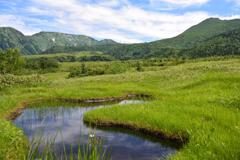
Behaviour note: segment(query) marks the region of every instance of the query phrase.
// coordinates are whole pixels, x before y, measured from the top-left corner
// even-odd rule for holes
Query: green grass
[[[240,58],[233,58],[226,60],[204,61],[189,62],[175,66],[150,67],[144,72],[131,72],[115,75],[111,75],[93,76],[81,78],[66,79],[67,72],[51,73],[43,75],[51,82],[30,87],[19,86],[3,89],[0,93],[0,159],[17,159],[26,151],[23,146],[27,143],[21,130],[16,128],[13,124],[4,120],[5,116],[15,109],[22,102],[42,98],[77,98],[79,99],[120,96],[129,93],[142,93],[152,95],[154,100],[144,104],[121,106],[115,106],[111,108],[99,109],[86,113],[84,117],[85,121],[98,124],[100,122],[122,124],[126,124],[135,127],[139,127],[162,132],[169,135],[181,135],[188,136],[189,142],[176,154],[170,157],[172,159],[210,159],[234,159],[238,160],[240,156],[240,98]]]
[[[41,137],[37,139],[33,139],[30,145],[30,148],[28,152],[23,158],[25,160],[34,160],[38,159],[53,160],[63,159],[76,160],[106,160],[110,159],[110,155],[107,151],[107,150],[103,148],[102,142],[100,141],[96,138],[89,138],[87,144],[81,145],[79,144],[77,149],[77,153],[73,153],[73,146],[70,146],[70,148],[66,148],[68,147],[62,141],[62,149],[60,150],[57,149],[56,144],[55,146],[56,137],[53,137],[45,139],[44,137]],[[44,144],[44,148],[39,147]],[[67,149],[71,150],[67,152]],[[57,153],[56,150],[58,150],[59,151]]]

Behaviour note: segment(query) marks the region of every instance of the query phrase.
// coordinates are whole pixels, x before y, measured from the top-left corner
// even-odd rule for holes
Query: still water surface
[[[48,138],[55,137],[55,146],[58,147],[64,143],[67,148],[71,145],[73,146],[73,151],[77,154],[77,149],[79,144],[88,144],[89,134],[93,133],[95,137],[101,138],[103,142],[103,147],[107,149],[111,150],[111,154],[112,160],[153,160],[163,158],[171,154],[175,153],[177,149],[171,145],[165,143],[153,138],[144,136],[143,134],[135,133],[121,129],[106,128],[102,129],[92,129],[89,125],[84,124],[83,119],[83,114],[88,111],[95,109],[99,107],[109,107],[112,105],[98,106],[88,106],[82,107],[78,106],[68,107],[54,107],[50,105],[46,105],[45,107],[33,107],[25,109],[23,112],[14,122],[18,127],[22,128],[30,140],[35,139],[40,136],[46,137]],[[123,107],[127,104],[140,104],[144,101],[136,100],[125,100],[118,103]]]

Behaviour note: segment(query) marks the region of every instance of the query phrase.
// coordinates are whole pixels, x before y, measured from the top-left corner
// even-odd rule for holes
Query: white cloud
[[[240,5],[240,0],[227,0],[230,1],[234,2],[238,5]]]
[[[165,3],[169,5],[172,5],[180,7],[184,7],[196,5],[201,5],[206,3],[210,1],[211,0],[150,0],[152,4],[163,3]]]
[[[240,15],[234,15],[230,16],[219,16],[217,17],[223,20],[229,20],[236,19],[240,19]]]
[[[39,29],[27,26],[24,21],[24,20],[19,17],[13,15],[5,14],[0,14],[0,21],[1,27],[12,27],[22,32],[27,35],[32,35],[32,34],[40,31]]]
[[[54,13],[54,20],[60,28],[68,28],[68,32],[75,32],[79,34],[83,34],[98,38],[100,39],[105,38],[110,38],[120,42],[124,42],[131,43],[143,41],[143,39],[154,40],[172,37],[175,36],[190,27],[209,17],[208,13],[204,12],[193,12],[185,13],[180,15],[161,12],[157,12],[145,10],[141,8],[131,5],[128,1],[124,0],[112,0],[110,4],[106,6],[106,1],[102,1],[101,3],[91,4],[84,2],[72,0],[62,0],[57,3],[51,0],[34,0],[34,2],[43,8],[47,11],[51,11],[51,13]],[[36,13],[45,13],[42,9],[32,8],[30,9]],[[116,5],[118,8],[116,9]]]

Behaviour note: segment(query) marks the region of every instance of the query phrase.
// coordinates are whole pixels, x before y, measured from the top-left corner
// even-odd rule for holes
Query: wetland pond
[[[88,125],[83,122],[83,114],[88,111],[93,110],[100,107],[110,107],[114,104],[97,105],[98,104],[78,105],[70,105],[66,106],[62,105],[53,105],[50,103],[46,103],[45,105],[41,105],[41,107],[34,105],[23,110],[22,114],[15,119],[14,122],[17,127],[22,128],[26,136],[31,140],[36,139],[41,136],[47,139],[53,137],[54,137],[54,146],[57,148],[63,145],[67,148],[72,148],[73,153],[77,154],[79,144],[82,145],[86,145],[92,132],[95,136],[100,138],[103,142],[103,146],[106,150],[110,150],[111,158],[113,160],[148,160],[163,159],[170,155],[175,153],[178,149],[177,145],[164,141],[162,141],[157,138],[152,137],[124,129],[116,128],[92,128]],[[127,104],[140,104],[145,102],[141,100],[125,100],[114,103],[118,104],[122,107]],[[65,152],[69,152],[68,150]]]

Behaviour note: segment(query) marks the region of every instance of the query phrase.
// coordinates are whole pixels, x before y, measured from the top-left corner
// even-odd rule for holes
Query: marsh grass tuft
[[[98,137],[92,136],[89,135],[88,143],[86,144],[81,144],[79,143],[76,150],[73,149],[73,145],[68,145],[64,144],[64,141],[62,137],[62,143],[57,145],[55,144],[57,135],[56,136],[49,138],[45,139],[44,137],[35,138],[31,141],[28,153],[24,156],[24,160],[34,160],[38,159],[45,160],[110,160],[111,156],[109,152],[103,146],[103,142]]]

